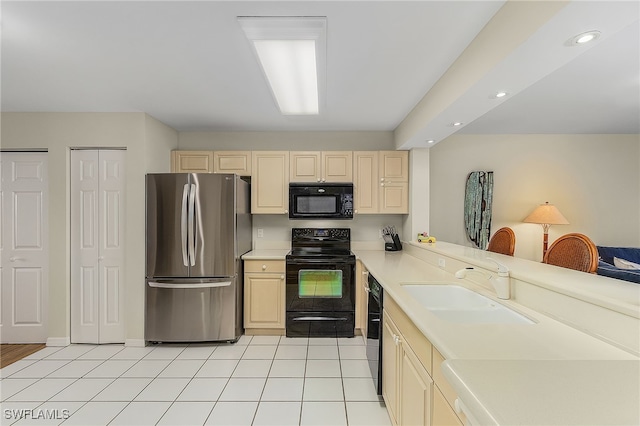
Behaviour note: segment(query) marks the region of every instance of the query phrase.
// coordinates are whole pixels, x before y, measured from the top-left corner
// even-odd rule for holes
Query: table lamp
[[[543,260],[548,248],[548,232],[551,225],[569,224],[568,221],[556,207],[548,202],[540,205],[522,221],[526,223],[534,223],[541,224],[543,228]]]

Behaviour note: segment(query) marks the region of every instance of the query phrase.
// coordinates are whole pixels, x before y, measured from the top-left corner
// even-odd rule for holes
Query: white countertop
[[[449,382],[453,384],[460,398],[472,413],[478,423],[484,425],[638,425],[640,421],[640,363],[636,361],[533,360],[508,360],[448,360],[443,363],[443,371]]]
[[[259,249],[257,250],[253,250],[248,252],[242,256],[242,260],[285,260],[285,256],[291,249]]]
[[[464,286],[496,300],[495,293],[469,281],[456,279],[452,274],[406,253],[357,250],[356,254],[383,287],[386,297],[391,296],[448,361],[445,369],[452,385],[462,400],[472,411],[473,417],[487,424],[598,424],[584,419],[603,419],[606,414],[602,407],[610,407],[620,412],[599,424],[620,424],[619,419],[633,419],[635,424],[640,424],[640,411],[637,397],[634,403],[626,403],[631,395],[637,395],[640,384],[639,369],[640,361],[637,356],[512,301],[499,301],[533,320],[536,324],[460,324],[442,320],[423,307],[404,290],[401,282],[450,283]],[[598,375],[588,373],[589,364],[603,376],[611,369],[611,376],[606,384]],[[550,401],[567,401],[554,412],[547,409]],[[601,399],[599,404],[589,404],[595,394]],[[579,405],[580,413],[570,414]],[[555,381],[562,382],[562,386],[554,386]],[[616,382],[622,376],[624,380]]]

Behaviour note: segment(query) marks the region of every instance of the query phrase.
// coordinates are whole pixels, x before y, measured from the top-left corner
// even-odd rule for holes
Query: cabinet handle
[[[355,211],[354,209],[354,214],[357,214],[358,212],[357,208]]]
[[[383,187],[384,187],[384,183],[381,183],[380,186]]]
[[[281,275],[280,278],[282,280],[286,279],[285,278],[285,275]]]
[[[263,271],[267,269],[267,265],[265,263],[264,265],[263,263],[262,268]]]
[[[380,181],[383,182],[384,182],[384,178],[380,178]]]
[[[288,214],[288,210],[284,210],[283,214],[284,212],[284,214]]]
[[[317,178],[317,182],[321,182],[321,179],[319,178]]]

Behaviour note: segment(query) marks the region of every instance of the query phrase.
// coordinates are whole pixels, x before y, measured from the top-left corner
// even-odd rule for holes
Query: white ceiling
[[[393,131],[502,6],[504,1],[262,1],[136,2],[2,2],[1,111],[120,112],[138,111],[147,113],[179,131],[205,131],[346,130]],[[638,16],[633,24],[605,38],[566,65],[514,95],[461,130],[466,133],[640,133],[640,53]],[[281,116],[236,17],[254,15],[327,16],[327,95],[319,116]]]

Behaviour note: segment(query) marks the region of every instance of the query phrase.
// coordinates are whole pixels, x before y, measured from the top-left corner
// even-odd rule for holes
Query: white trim
[[[146,345],[146,343],[144,339],[126,339],[125,342],[125,347],[145,347]]]
[[[46,342],[46,346],[59,347],[69,346],[71,344],[70,339],[70,337],[49,337]]]

